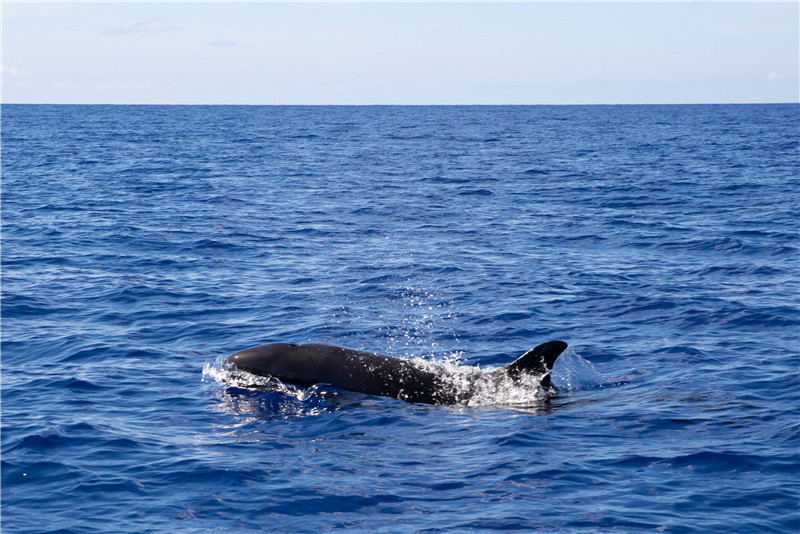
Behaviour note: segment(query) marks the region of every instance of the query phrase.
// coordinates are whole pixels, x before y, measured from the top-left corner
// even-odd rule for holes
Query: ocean
[[[800,518],[800,105],[542,106],[112,106],[2,105],[2,532],[13,533],[273,532],[312,533],[339,531],[374,533],[548,532],[797,533]],[[416,404],[321,386],[304,389],[253,389],[232,382],[226,356],[266,342],[319,343],[485,370],[503,366],[537,344],[555,338],[570,344],[553,369],[554,396],[498,390],[454,406]]]

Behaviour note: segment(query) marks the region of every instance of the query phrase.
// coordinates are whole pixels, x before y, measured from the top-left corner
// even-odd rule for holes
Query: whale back
[[[456,404],[467,400],[473,393],[472,386],[460,386],[452,379],[453,373],[444,366],[433,362],[422,362],[322,344],[298,344],[275,343],[245,349],[230,356],[226,361],[235,364],[237,368],[258,375],[269,376],[304,387],[320,384],[331,384],[347,390],[374,395],[382,395],[408,401],[435,404]],[[490,373],[495,377],[502,373],[514,380],[526,375],[538,376],[543,389],[551,388],[550,371],[557,358],[566,349],[567,344],[561,341],[550,341],[535,347],[507,366]]]
[[[442,371],[434,364],[424,367],[410,360],[317,343],[301,344],[274,343],[242,350],[229,357],[226,361],[235,364],[237,368],[257,375],[268,376],[306,388],[316,384],[331,384],[344,389],[374,395],[388,396],[411,402],[438,404],[452,404],[457,400],[453,393],[442,380]]]

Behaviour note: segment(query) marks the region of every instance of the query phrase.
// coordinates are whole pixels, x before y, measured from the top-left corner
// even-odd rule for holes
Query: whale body
[[[557,358],[568,346],[562,341],[549,341],[535,347],[505,367],[485,373],[477,372],[456,377],[452,369],[440,363],[389,356],[318,343],[304,344],[274,343],[242,350],[227,358],[226,363],[233,364],[238,369],[254,374],[273,378],[303,387],[309,387],[318,384],[330,384],[346,390],[372,395],[387,396],[414,403],[441,404],[457,404],[466,402],[473,395],[477,379],[509,380],[513,383],[532,377],[537,378],[542,389],[547,392],[551,387],[550,371]]]

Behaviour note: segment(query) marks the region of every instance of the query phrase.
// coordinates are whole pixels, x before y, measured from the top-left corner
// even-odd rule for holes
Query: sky
[[[2,1],[2,103],[139,104],[615,104],[800,102],[800,3],[600,2],[467,2],[262,2],[215,3],[207,2],[44,2]]]

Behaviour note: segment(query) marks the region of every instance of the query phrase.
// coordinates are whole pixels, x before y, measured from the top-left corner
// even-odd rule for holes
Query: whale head
[[[298,344],[282,343],[274,343],[245,349],[234,354],[227,358],[226,363],[230,363],[235,364],[238,369],[249,372],[253,374],[264,376],[274,375],[276,371],[286,364],[288,360],[299,346]]]

